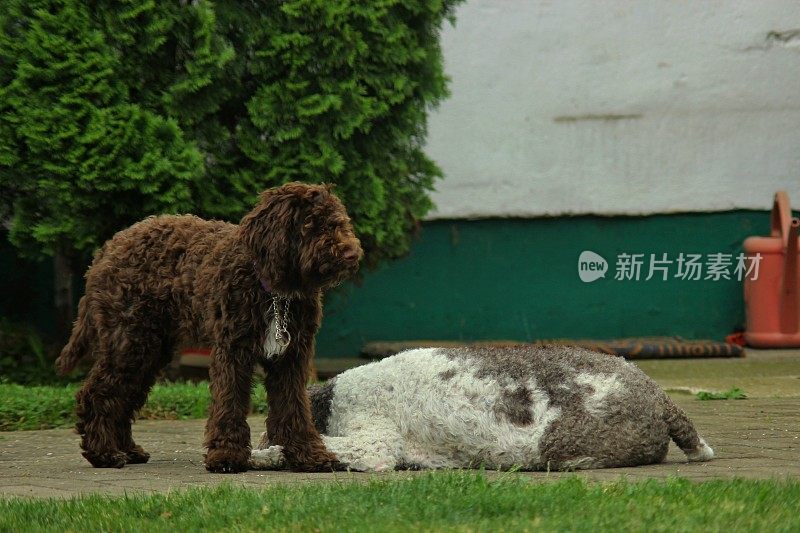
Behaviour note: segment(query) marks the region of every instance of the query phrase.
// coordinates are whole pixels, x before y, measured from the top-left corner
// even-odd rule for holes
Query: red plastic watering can
[[[800,231],[800,219],[792,217],[788,195],[785,191],[780,191],[775,194],[771,220],[771,231],[769,237],[751,236],[744,241],[744,252],[752,261],[759,253],[761,257],[757,277],[747,275],[744,280],[744,296],[746,312],[746,324],[745,339],[748,345],[756,347],[800,347],[800,306],[798,290],[798,265],[798,235]]]

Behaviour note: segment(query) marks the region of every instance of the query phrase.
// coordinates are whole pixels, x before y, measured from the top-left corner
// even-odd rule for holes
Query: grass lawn
[[[75,401],[74,396],[80,384],[72,384],[61,386],[26,386],[14,384],[0,383],[0,431],[8,431],[52,428],[69,426],[74,424]],[[146,404],[139,414],[139,419],[178,419],[205,418],[210,400],[208,383],[171,383],[155,385]],[[254,389],[252,395],[252,405],[255,412],[266,413],[266,399],[263,385],[259,384]]]
[[[662,481],[595,483],[573,478],[541,484],[530,483],[512,473],[490,481],[477,472],[433,472],[408,479],[396,476],[367,483],[351,482],[279,486],[257,490],[224,485],[215,489],[199,488],[162,495],[117,497],[91,496],[66,500],[0,500],[0,531],[227,531],[285,530],[294,531],[518,531],[529,530],[552,531],[574,530],[585,531],[799,531],[800,523],[800,481],[765,481],[741,480],[694,483],[679,478]]]

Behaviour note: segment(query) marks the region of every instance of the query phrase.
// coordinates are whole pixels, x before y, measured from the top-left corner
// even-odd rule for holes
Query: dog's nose
[[[343,256],[344,260],[350,262],[357,261],[359,258],[359,251],[353,247],[349,247],[344,250]]]

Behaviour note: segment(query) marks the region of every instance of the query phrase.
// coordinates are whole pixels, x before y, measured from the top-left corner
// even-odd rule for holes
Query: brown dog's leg
[[[313,354],[313,337],[303,336],[293,341],[283,356],[265,365],[266,375],[265,383],[269,410],[266,426],[270,444],[283,446],[285,456],[291,468],[297,471],[321,471],[334,469],[337,463],[335,455],[327,451],[322,440],[313,423],[306,386],[310,373],[310,361]]]
[[[165,339],[151,343],[153,348],[143,345],[134,351],[136,360],[143,361],[139,371],[129,382],[127,389],[128,399],[125,403],[124,419],[127,423],[120,424],[120,436],[121,448],[126,454],[128,464],[139,464],[146,463],[151,455],[133,441],[131,426],[137,412],[143,407],[160,371],[171,362],[173,354],[173,345],[171,340]]]
[[[122,467],[126,463],[145,463],[150,456],[132,440],[131,426],[135,412],[143,406],[158,371],[165,363],[164,357],[159,357],[162,339],[140,330],[117,334],[114,350],[103,350],[82,388],[76,395],[78,420],[77,428],[82,437],[83,456],[95,467]]]
[[[123,399],[118,396],[120,380],[114,373],[108,357],[104,355],[98,359],[82,387],[76,395],[78,421],[75,428],[81,436],[82,455],[95,467],[107,467],[122,468],[127,461],[127,455],[121,450],[120,433],[116,428],[119,418],[119,414],[123,409]]]
[[[250,349],[223,349],[216,346],[212,352],[212,360],[209,372],[211,383],[211,406],[206,427],[205,445],[208,449],[205,459],[205,466],[208,471],[218,473],[231,473],[242,472],[248,469],[250,454],[250,429],[246,420],[250,407],[250,396],[254,363]]]

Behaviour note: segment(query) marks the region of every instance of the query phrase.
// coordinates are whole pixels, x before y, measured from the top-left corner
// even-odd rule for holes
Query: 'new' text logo
[[[584,282],[592,282],[604,276],[608,269],[608,262],[601,256],[594,252],[586,250],[581,253],[578,260],[578,271],[580,279]]]

